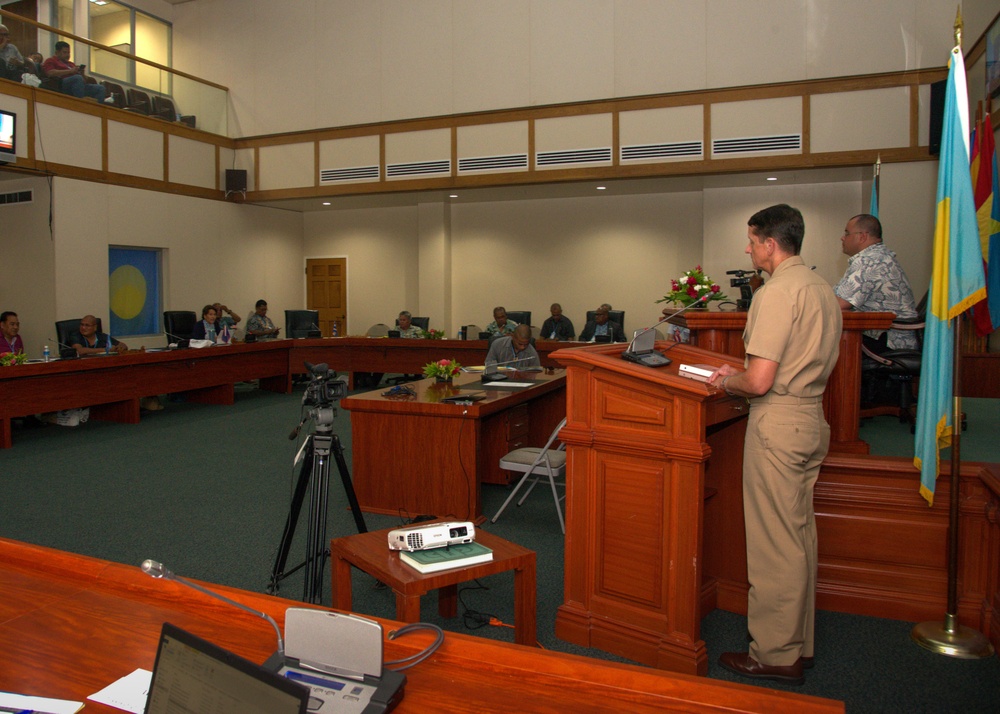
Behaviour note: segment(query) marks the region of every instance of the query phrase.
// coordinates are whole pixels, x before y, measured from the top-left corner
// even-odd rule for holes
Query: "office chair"
[[[199,318],[195,312],[191,311],[166,311],[163,313],[164,329],[167,334],[167,343],[183,340],[190,340],[192,335],[193,329]]]
[[[169,121],[178,121],[194,129],[196,122],[196,117],[192,115],[179,115],[173,102],[170,98],[157,95],[152,95],[151,100],[151,115]]]
[[[71,335],[79,330],[79,325],[81,318],[74,319],[55,321],[56,337],[59,343],[57,348],[61,357],[71,357],[76,355],[75,350],[62,345],[69,345],[69,340]],[[97,317],[97,332],[103,332],[101,319]]]
[[[553,431],[542,448],[532,447],[524,447],[510,452],[500,459],[500,467],[505,470],[524,473],[496,514],[492,518],[490,522],[495,523],[521,488],[530,479],[530,483],[518,502],[517,506],[521,506],[541,479],[547,479],[551,488],[562,533],[565,535],[565,523],[562,511],[561,501],[565,499],[565,495],[559,496],[556,485],[565,487],[566,454],[564,444],[560,444],[557,449],[550,449],[567,420],[563,418]],[[562,483],[556,484],[556,478],[563,479]]]
[[[323,336],[318,326],[319,316],[319,310],[289,310],[285,309],[285,335],[289,338],[319,338]]]
[[[387,337],[389,332],[389,327],[382,323],[378,323],[371,326],[366,333],[368,337]]]
[[[127,105],[130,110],[146,116],[150,115],[152,108],[150,98],[147,93],[137,89],[129,88],[126,93],[127,95]]]
[[[509,320],[518,324],[522,324],[531,325],[531,311],[507,311],[507,316]]]
[[[876,352],[862,343],[862,417],[885,415],[896,415],[902,423],[910,423],[912,432],[915,426],[915,395],[921,371],[923,330],[925,322],[927,295],[917,306],[918,316],[911,319],[896,320],[890,325],[890,329],[913,331],[917,337],[918,349],[899,349]],[[892,399],[890,404],[881,403],[885,398]]]
[[[609,322],[617,322],[624,332],[624,316],[625,312],[622,310],[609,310]],[[596,311],[591,310],[586,312],[586,323],[595,320]]]

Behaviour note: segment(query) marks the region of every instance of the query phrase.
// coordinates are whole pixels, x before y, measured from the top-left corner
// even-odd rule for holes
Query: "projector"
[[[444,522],[425,525],[421,525],[391,530],[388,535],[388,545],[390,550],[418,551],[472,542],[475,540],[475,528],[473,522]]]

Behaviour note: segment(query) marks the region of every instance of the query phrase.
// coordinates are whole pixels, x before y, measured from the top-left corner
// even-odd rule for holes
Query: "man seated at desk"
[[[595,311],[595,319],[587,323],[580,336],[580,341],[587,342],[595,341],[596,337],[604,335],[610,336],[612,342],[625,342],[626,340],[623,330],[620,324],[609,320],[609,310],[603,305]]]
[[[511,335],[500,337],[494,340],[490,346],[486,359],[486,366],[504,366],[519,369],[533,367],[537,368],[541,367],[540,360],[537,352],[531,343],[531,328],[527,325],[518,325]]]
[[[563,315],[561,305],[557,303],[553,303],[550,308],[551,317],[545,320],[543,323],[540,335],[542,339],[548,339],[564,341],[572,340],[576,337],[575,329],[571,321]]]
[[[422,339],[424,335],[422,330],[417,326],[412,324],[412,314],[405,310],[399,313],[397,320],[398,324],[397,329],[401,338],[418,339]]]
[[[246,327],[246,333],[248,336],[253,335],[255,339],[259,341],[264,340],[276,339],[280,331],[267,316],[268,306],[266,300],[260,299],[255,303],[255,311],[248,319]]]
[[[19,319],[17,313],[10,311],[4,311],[0,316],[0,354],[9,352],[15,354],[20,354],[24,352],[23,345],[23,340],[19,336]]]
[[[70,335],[68,342],[69,346],[73,348],[79,356],[98,354],[103,354],[107,352],[123,353],[128,350],[127,345],[104,333],[97,331],[97,320],[92,314],[81,318],[78,330]]]
[[[518,323],[508,320],[506,311],[504,307],[500,306],[494,308],[493,314],[494,320],[486,326],[485,331],[491,335],[491,339],[498,335],[508,335],[513,333],[516,327],[518,327]]]
[[[850,219],[841,238],[843,251],[849,258],[848,268],[834,290],[842,309],[869,312],[893,312],[901,319],[912,319],[918,316],[910,284],[894,253],[882,243],[882,228],[878,218],[868,214],[860,214]],[[863,339],[866,347],[876,353],[900,349],[919,350],[918,340],[912,331],[900,330],[871,330],[865,332]]]

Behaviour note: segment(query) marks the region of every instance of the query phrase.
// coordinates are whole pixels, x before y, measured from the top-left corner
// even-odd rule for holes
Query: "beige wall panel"
[[[382,0],[383,11],[381,19],[382,41],[380,49],[383,118],[403,116],[419,117],[454,113],[452,88],[453,66],[452,41],[452,0],[422,0],[416,3],[409,0]]]
[[[387,134],[385,140],[386,163],[391,164],[438,160],[448,160],[451,156],[451,129],[437,129],[433,130]]]
[[[450,204],[438,201],[418,204],[419,237],[418,260],[419,271],[418,282],[418,303],[421,315],[430,317],[430,325],[435,329],[444,329],[447,336],[454,333],[447,328],[451,324],[452,301],[452,247],[451,208]]]
[[[419,316],[421,307],[418,302],[418,211],[416,207],[313,212],[304,215],[304,257],[347,257],[348,273],[348,335],[365,334],[370,326],[377,323],[391,325],[400,311],[406,309]],[[393,265],[392,280],[386,280],[387,261]]]
[[[36,120],[35,125],[35,156],[37,161],[46,161],[97,170],[102,170],[102,135],[101,118],[40,103],[35,103]]]
[[[377,165],[379,164],[379,136],[366,136],[332,140],[320,142],[319,146],[320,158],[320,169],[348,168]]]
[[[727,87],[790,81],[803,78],[805,73],[807,50],[811,29],[806,24],[806,4],[800,0],[704,0],[707,8],[707,45],[704,57],[708,87]],[[675,28],[672,34],[682,34],[682,28]]]
[[[503,305],[510,310],[532,310],[532,322],[541,326],[552,302],[559,302],[579,334],[585,324],[585,312],[606,301],[626,312],[625,330],[629,332],[657,321],[662,306],[653,303],[666,291],[669,277],[701,262],[702,209],[700,192],[681,193],[615,196],[457,204],[452,207],[453,314],[449,332],[453,333],[463,324],[487,325],[495,305]],[[518,266],[518,280],[513,282],[481,256],[501,249],[507,264]]]
[[[41,358],[44,344],[53,334],[53,323],[56,319],[55,296],[54,243],[49,234],[49,187],[46,180],[39,176],[2,181],[2,191],[9,192],[32,190],[33,202],[0,206],[0,251],[2,251],[3,305],[0,310],[12,310],[18,313],[21,325],[20,334],[23,340],[26,353],[32,358]],[[48,343],[53,354],[58,354],[58,347],[53,343]]]
[[[259,151],[260,171],[260,190],[268,190],[311,186],[315,185],[315,160],[313,143],[293,144],[263,147]]]
[[[703,137],[704,111],[701,105],[621,112],[619,116],[619,138],[622,146],[639,145],[644,144],[701,141]]]
[[[527,0],[478,0],[474,2],[458,2],[453,4],[453,77],[454,111],[458,113],[481,111],[498,107],[516,107],[529,105],[531,98],[529,93],[531,65],[530,44],[529,40],[530,32],[531,3]]]
[[[216,189],[215,165],[215,146],[209,144],[176,136],[170,136],[168,148],[169,154],[169,178],[171,182],[197,186],[212,189]]]
[[[307,73],[308,91],[314,92],[317,112],[316,126],[341,126],[376,122],[383,118],[381,79],[381,28],[382,2],[314,2],[314,7],[317,38],[317,47],[322,48],[323,64],[337,70],[324,73],[319,81],[313,73]],[[291,82],[296,83],[306,78],[294,77]]]
[[[457,132],[457,153],[459,158],[464,158],[527,153],[529,148],[528,141],[528,121],[460,127]]]
[[[909,146],[909,88],[894,88],[815,95],[811,99],[811,151],[816,153]]]
[[[21,98],[9,96],[5,94],[0,94],[0,109],[12,112],[17,115],[14,140],[15,138],[16,155],[20,157],[28,157],[28,152],[29,142],[27,132],[27,101]]]
[[[610,97],[614,95],[614,27],[615,5],[613,0],[536,0],[531,6],[530,51],[530,97],[532,105],[580,101],[587,98]]]
[[[883,240],[889,248],[896,252],[912,286],[915,298],[919,301],[926,292],[929,284],[933,252],[933,237],[935,220],[938,162],[934,161],[882,164],[880,178],[879,218],[883,225]],[[867,212],[869,197],[863,196],[863,210]]]
[[[164,180],[163,134],[161,132],[115,121],[108,121],[108,171],[157,180]]]
[[[164,248],[164,309],[187,309],[199,311],[203,305],[220,299],[245,318],[260,297],[268,300],[276,323],[281,324],[284,309],[303,307],[302,240],[302,216],[292,212],[185,197],[172,194],[56,178],[57,210],[55,214],[55,271],[57,320],[92,313],[108,321],[107,247],[112,244]],[[205,246],[211,246],[214,254],[226,256],[226,269],[221,271],[213,261],[205,259]],[[130,341],[131,346],[164,344],[164,338]],[[134,229],[139,223],[145,227],[140,233]]]
[[[701,89],[706,86],[706,3],[683,0],[615,0],[614,61],[614,96],[621,97]],[[671,33],[668,41],[664,33]]]
[[[598,114],[545,119],[535,121],[535,150],[539,152],[608,147],[612,146],[613,140],[612,114]]]
[[[781,134],[802,133],[802,100],[798,97],[782,98],[718,103],[711,105],[711,131],[713,139],[765,136]]]

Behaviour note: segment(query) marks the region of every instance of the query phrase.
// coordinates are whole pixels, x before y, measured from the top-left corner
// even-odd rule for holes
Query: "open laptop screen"
[[[202,712],[217,714],[306,714],[309,700],[309,689],[280,675],[270,672],[249,661],[168,623],[164,622],[144,714],[174,714]]]

